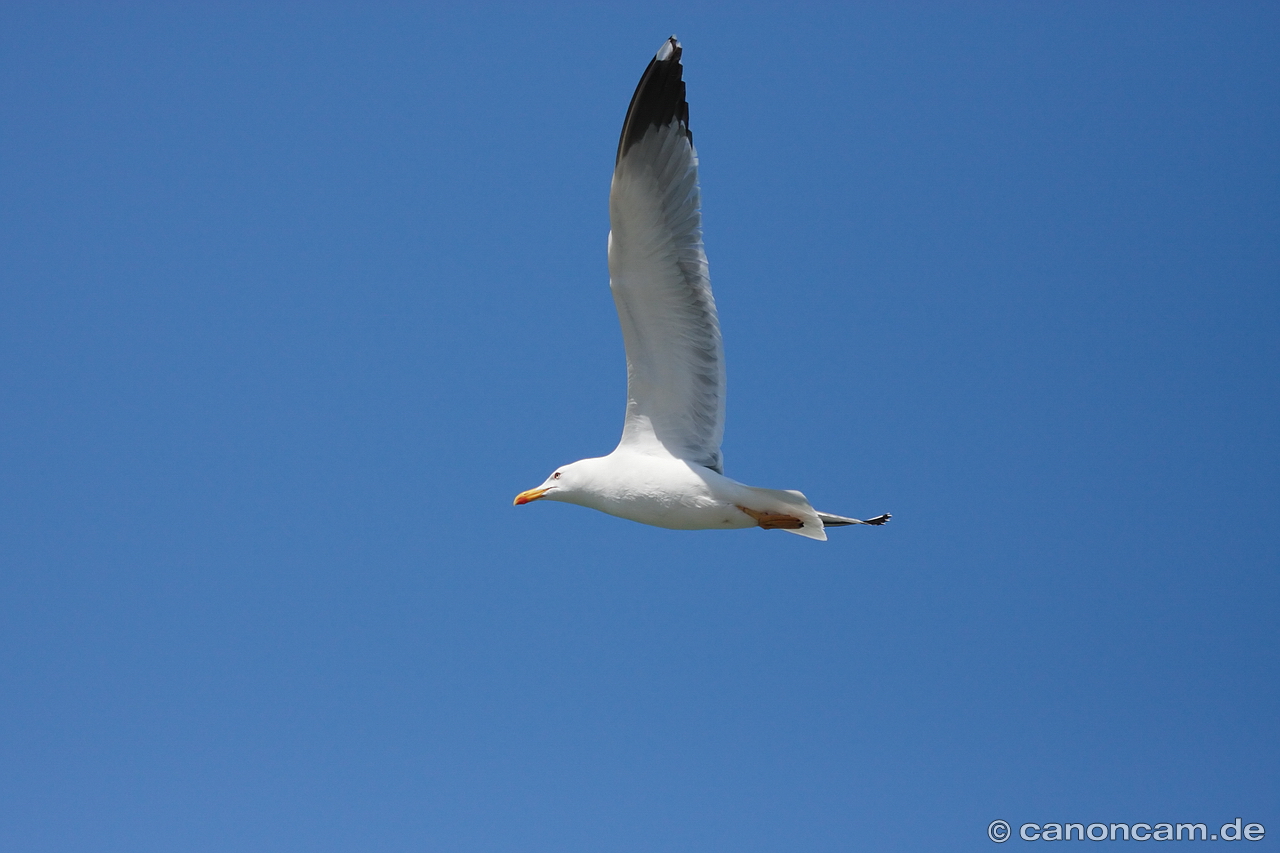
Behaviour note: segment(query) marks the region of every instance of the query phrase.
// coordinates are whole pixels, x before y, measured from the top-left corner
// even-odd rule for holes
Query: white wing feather
[[[701,235],[696,154],[685,125],[678,118],[663,126],[652,126],[620,156],[614,173],[610,199],[611,232],[609,243],[610,281],[621,323],[628,361],[628,402],[621,444],[646,452],[662,452],[722,472],[721,445],[725,413],[725,375],[722,343]]]

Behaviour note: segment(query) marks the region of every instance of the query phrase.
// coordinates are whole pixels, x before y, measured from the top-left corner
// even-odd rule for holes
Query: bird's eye
[[[560,479],[561,475],[561,472],[556,472],[552,475],[552,479]]]

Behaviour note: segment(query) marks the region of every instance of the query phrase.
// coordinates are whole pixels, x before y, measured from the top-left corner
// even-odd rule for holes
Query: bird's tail
[[[758,526],[767,529],[781,529],[791,533],[822,541],[827,539],[822,520],[801,492],[792,490],[779,490],[742,486],[745,492],[743,496],[744,503],[738,507],[757,521]]]

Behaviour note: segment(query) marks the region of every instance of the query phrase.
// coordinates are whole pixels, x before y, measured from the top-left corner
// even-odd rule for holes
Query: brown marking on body
[[[786,529],[791,530],[804,528],[804,519],[791,515],[785,514],[764,512],[753,510],[737,504],[737,508],[755,520],[761,529]]]

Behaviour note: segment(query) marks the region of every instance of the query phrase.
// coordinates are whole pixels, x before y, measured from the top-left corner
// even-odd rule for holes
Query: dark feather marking
[[[628,109],[619,143],[616,161],[620,161],[630,147],[641,139],[651,127],[664,127],[677,120],[681,123],[691,144],[693,134],[688,130],[689,116],[680,61],[682,50],[674,36],[668,40],[673,50],[665,60],[659,60],[655,55],[643,75],[634,93]]]

